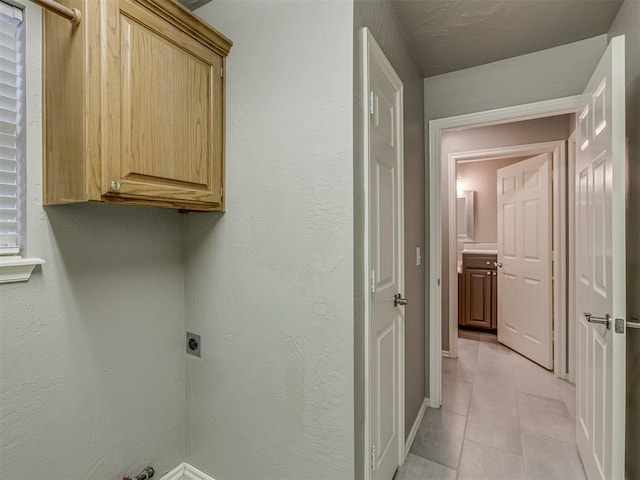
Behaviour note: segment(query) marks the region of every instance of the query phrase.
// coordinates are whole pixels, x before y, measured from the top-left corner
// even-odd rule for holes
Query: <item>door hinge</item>
[[[372,116],[374,113],[374,95],[373,91],[370,92],[369,103],[369,112]]]
[[[371,447],[370,459],[371,463],[371,471],[375,471],[376,467],[376,447],[377,446],[373,445]]]
[[[370,287],[371,293],[375,293],[376,289],[375,271],[376,270],[372,269],[370,275]]]

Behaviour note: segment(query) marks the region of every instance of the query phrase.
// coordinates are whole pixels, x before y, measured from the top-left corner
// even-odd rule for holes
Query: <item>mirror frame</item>
[[[462,198],[466,199],[465,200],[464,218],[465,232],[457,232],[457,237],[458,241],[474,242],[474,227],[475,191],[469,190],[465,190],[458,195],[456,200]]]

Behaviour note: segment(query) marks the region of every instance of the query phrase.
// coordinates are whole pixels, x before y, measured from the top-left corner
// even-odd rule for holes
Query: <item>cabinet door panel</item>
[[[488,270],[466,269],[464,276],[465,310],[464,325],[484,328],[492,328],[491,313],[491,275],[487,275]]]
[[[110,193],[125,196],[153,197],[190,202],[221,203],[222,122],[221,106],[222,88],[222,58],[186,34],[177,30],[146,10],[130,2],[122,0],[118,14],[119,40],[119,72],[120,122],[120,156],[112,162],[111,176],[106,182]],[[120,181],[120,188],[116,193],[111,187],[112,180]]]
[[[491,329],[497,329],[498,318],[497,297],[497,271],[493,271],[491,279]]]

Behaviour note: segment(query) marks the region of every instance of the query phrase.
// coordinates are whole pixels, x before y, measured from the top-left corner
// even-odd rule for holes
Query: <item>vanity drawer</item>
[[[497,255],[485,254],[469,254],[465,253],[463,256],[463,268],[471,268],[492,269],[496,268],[494,264],[497,260]]]

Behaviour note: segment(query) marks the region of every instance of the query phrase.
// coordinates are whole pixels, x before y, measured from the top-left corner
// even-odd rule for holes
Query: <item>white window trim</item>
[[[20,251],[17,247],[14,255],[12,251],[5,251],[6,255],[0,255],[0,284],[4,283],[21,282],[28,281],[36,266],[46,263],[42,258],[24,258],[18,255]],[[11,0],[3,0],[4,3],[18,7],[23,6]],[[32,26],[27,23],[25,26],[28,30],[25,34],[29,35],[29,30],[34,27],[38,27],[35,25]],[[26,160],[27,153],[25,150],[23,158]],[[28,96],[25,96],[25,102],[28,102]],[[33,8],[30,3],[27,8]],[[26,163],[22,168],[26,170]],[[24,75],[28,75],[27,70]],[[26,187],[26,182],[22,184]],[[23,199],[27,197],[23,194]],[[26,228],[26,223],[23,227]]]
[[[23,258],[20,256],[8,256],[4,257],[0,257],[0,283],[6,283],[28,281],[32,273],[36,266],[45,263],[44,259],[36,258]]]

